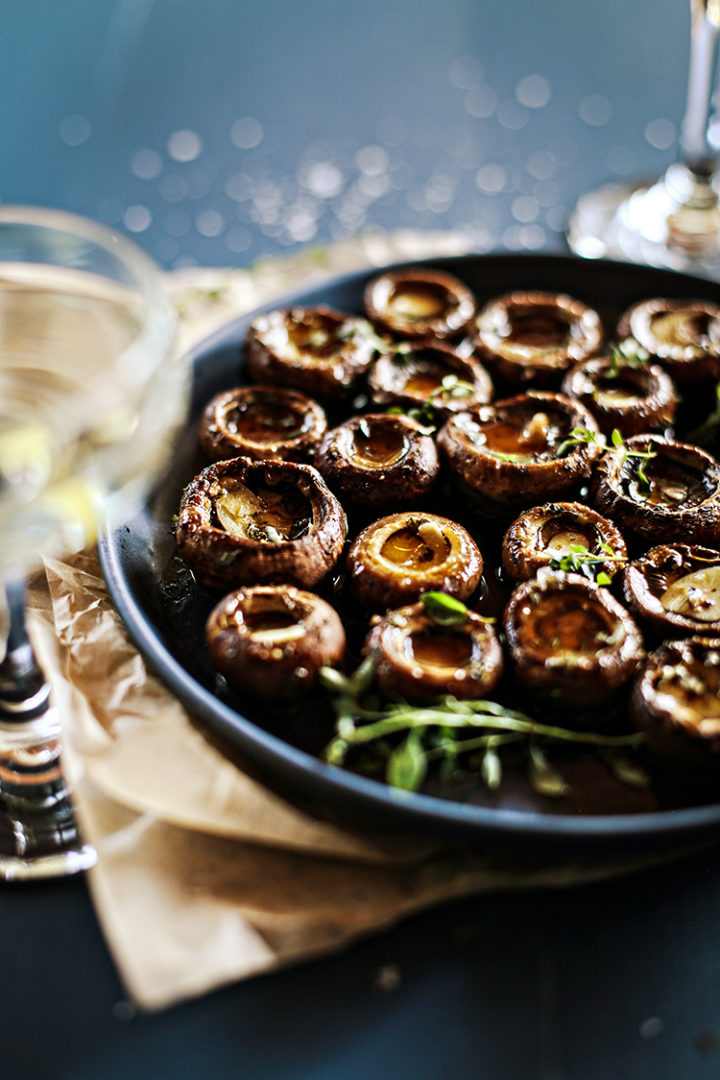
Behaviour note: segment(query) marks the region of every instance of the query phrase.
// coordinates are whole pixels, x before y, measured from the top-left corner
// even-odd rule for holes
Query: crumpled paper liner
[[[199,733],[183,708],[148,669],[126,634],[108,596],[95,551],[46,563],[46,579],[37,574],[28,588],[30,628],[40,660],[51,679],[66,733],[65,766],[75,785],[78,816],[84,837],[98,848],[98,864],[88,875],[97,915],[127,991],[139,1007],[156,1010],[239,979],[331,950],[433,903],[482,891],[578,884],[651,865],[665,856],[656,854],[609,857],[590,854],[558,857],[444,848],[423,838],[367,834],[317,820],[244,774]],[[187,271],[169,276],[168,286],[183,314],[180,345],[183,349],[229,319],[287,291],[356,267],[464,251],[468,240],[457,234],[402,233],[345,242],[326,251],[242,271]]]

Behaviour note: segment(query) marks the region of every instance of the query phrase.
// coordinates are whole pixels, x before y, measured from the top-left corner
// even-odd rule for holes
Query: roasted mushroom
[[[366,320],[323,307],[271,311],[257,317],[251,324],[246,341],[247,366],[252,378],[259,383],[294,387],[320,398],[346,397],[353,389],[358,379],[368,368],[375,354],[378,342],[372,327]]]
[[[623,590],[625,601],[638,619],[661,637],[680,636],[696,633],[720,635],[720,551],[704,547],[681,544],[658,545],[626,567],[623,578]]]
[[[617,351],[614,355],[590,358],[567,373],[562,384],[562,392],[584,405],[594,416],[601,430],[609,436],[615,428],[625,437],[655,430],[662,431],[673,423],[678,400],[672,379],[658,364],[642,365],[627,363]]]
[[[342,622],[334,609],[317,595],[289,586],[281,585],[244,588],[230,593],[213,609],[206,626],[206,639],[214,666],[233,689],[267,700],[289,699],[316,686],[320,667],[337,666],[343,659],[346,641]]]
[[[452,275],[436,270],[415,267],[383,274],[370,282],[364,291],[364,303],[367,316],[379,328],[401,338],[422,338],[431,337],[442,339],[457,337],[468,325],[475,314],[475,300],[470,290]]]
[[[504,626],[509,652],[518,681],[535,694],[565,708],[590,709],[611,699],[635,673],[644,655],[642,637],[632,618],[610,593],[577,574],[568,574],[541,569],[537,577],[520,585],[513,594],[505,611]]]
[[[720,638],[695,636],[666,643],[650,655],[631,697],[631,718],[636,728],[645,734],[647,749],[666,761],[672,771],[678,773],[689,772],[695,783],[706,772],[716,775],[720,761]]]
[[[371,369],[368,380],[371,397],[376,404],[404,409],[417,409],[428,413],[428,420],[433,420],[435,416],[446,417],[452,413],[489,402],[493,395],[492,383],[485,369],[474,359],[461,356],[448,344],[431,340],[414,343],[401,342],[396,349],[381,354]]]
[[[374,658],[377,686],[382,694],[399,695],[410,701],[428,699],[447,694],[460,698],[479,698],[490,693],[501,677],[503,666],[502,652],[495,630],[481,616],[468,611],[465,618],[450,625],[442,625],[431,616],[421,602],[389,612],[377,620],[367,638],[363,651]]]
[[[607,451],[597,465],[592,490],[592,503],[606,516],[611,517],[626,535],[631,534],[646,544],[679,542],[712,545],[717,542],[720,528],[720,467],[710,455],[697,447],[650,435],[633,437]]]
[[[483,501],[510,506],[561,496],[575,489],[590,476],[594,460],[602,451],[595,420],[582,405],[562,395],[534,391],[452,416],[438,434],[438,446],[446,458],[452,471]]]
[[[350,419],[324,436],[315,459],[315,464],[332,490],[342,499],[364,507],[380,508],[415,504],[431,490],[440,469],[434,441],[418,423],[404,415],[367,414]]]
[[[477,316],[475,323],[478,356],[503,378],[521,388],[532,382],[537,386],[550,384],[557,385],[564,372],[598,351],[603,341],[603,329],[598,313],[581,302],[568,296],[555,293],[517,291],[500,297],[487,304]]]
[[[317,471],[312,466],[282,462],[253,462],[242,457],[214,463],[196,476],[183,493],[177,522],[176,539],[181,554],[202,583],[212,588],[229,588],[245,584],[290,583],[310,588],[317,584],[332,570],[342,554],[346,532],[345,512]]]
[[[701,300],[674,300],[655,298],[637,303],[625,312],[618,323],[617,334],[619,340],[631,339],[647,352],[651,358],[661,364],[678,383],[694,383],[720,374],[720,306]]]
[[[521,514],[505,533],[502,545],[502,565],[509,577],[516,581],[526,580],[534,576],[542,566],[557,569],[572,569],[595,581],[600,574],[607,577],[606,585],[620,571],[627,560],[627,548],[624,540],[614,523],[584,504],[576,502],[560,502],[534,507]]]
[[[467,601],[480,584],[483,566],[481,553],[467,531],[457,523],[434,514],[405,512],[382,518],[368,526],[357,537],[348,551],[347,568],[350,587],[360,603],[371,610],[381,611],[413,602],[425,592],[437,590]]]
[[[215,396],[205,408],[199,427],[200,443],[207,457],[214,461],[240,456],[248,457],[256,460],[277,459],[292,461],[308,460],[328,428],[324,411],[319,404],[300,392],[289,389],[258,385],[227,390]]]

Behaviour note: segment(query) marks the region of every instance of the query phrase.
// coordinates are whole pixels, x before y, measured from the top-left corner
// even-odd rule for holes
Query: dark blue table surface
[[[658,173],[673,159],[684,99],[689,8],[685,0],[364,0],[83,0],[49,5],[45,0],[0,0],[0,199],[49,204],[103,219],[128,231],[164,265],[247,265],[255,258],[377,227],[467,228],[480,249],[560,249],[566,215],[579,194],[600,181]],[[0,1076],[28,1080],[232,1078],[275,1080],[445,1079],[705,1080],[720,1071],[720,868],[713,852],[614,883],[559,892],[485,896],[429,912],[327,959],[229,988],[156,1016],[133,1016],[106,949],[81,880],[1,889]]]

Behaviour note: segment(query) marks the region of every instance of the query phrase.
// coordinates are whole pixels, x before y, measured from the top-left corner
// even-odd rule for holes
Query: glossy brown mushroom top
[[[503,671],[503,655],[495,630],[479,615],[469,611],[465,618],[450,625],[441,625],[430,616],[421,602],[389,612],[376,621],[366,640],[364,652],[374,658],[377,686],[383,694],[398,695],[410,701],[424,700],[448,694],[461,698],[477,698],[487,696],[497,684]]]
[[[567,373],[562,384],[563,393],[581,402],[594,416],[601,430],[608,436],[615,428],[625,437],[667,427],[673,422],[678,401],[676,390],[670,377],[658,364],[646,365],[624,363],[615,353],[612,357],[606,356],[590,358]]]
[[[527,510],[516,519],[504,535],[502,546],[502,564],[506,573],[515,581],[523,581],[535,576],[542,567],[565,569],[564,562],[594,582],[601,573],[612,579],[627,562],[627,549],[624,539],[614,523],[584,504],[577,502],[551,502]]]
[[[704,547],[681,544],[667,544],[656,546],[626,567],[623,578],[623,590],[625,601],[636,616],[658,635],[671,637],[697,633],[720,635],[720,551]]]
[[[642,637],[632,618],[607,589],[600,588],[580,575],[541,570],[537,577],[520,585],[513,594],[505,611],[504,627],[516,677],[524,685],[566,707],[590,708],[609,699],[633,676],[644,655]]]
[[[254,586],[236,590],[225,596],[213,610],[206,624],[206,639],[213,663],[233,689],[267,700],[287,699],[306,692],[316,685],[320,669],[325,665],[335,666],[341,663],[345,652],[345,633],[339,616],[330,605],[317,595],[291,586]]]
[[[647,544],[679,542],[712,545],[717,539],[720,526],[720,467],[710,455],[697,447],[664,439],[658,436],[634,436],[618,447],[608,450],[597,465],[592,488],[592,503],[605,515],[612,518],[626,534],[631,534]]]
[[[720,638],[697,636],[666,643],[650,655],[642,673],[633,690],[630,712],[633,725],[645,734],[648,748],[668,761],[674,770],[692,769],[694,780],[706,769],[716,772],[720,764]]]
[[[318,403],[300,392],[284,388],[258,385],[231,389],[216,395],[205,408],[199,426],[199,439],[204,452],[212,460],[220,460],[244,455],[256,460],[271,459],[302,461],[311,456],[327,429],[327,421],[324,411]]]
[[[358,379],[368,368],[375,354],[378,341],[371,326],[366,320],[325,307],[275,310],[258,316],[251,324],[246,341],[247,366],[251,376],[256,382],[297,388],[313,396],[324,398],[345,397],[352,391]]]
[[[435,443],[420,424],[405,415],[366,414],[351,418],[325,435],[316,454],[315,464],[330,487],[342,501],[346,499],[359,506],[378,508],[413,504],[421,500],[433,487],[439,471],[439,464]]]
[[[455,277],[442,271],[415,267],[383,274],[369,282],[364,293],[364,305],[367,316],[376,326],[398,337],[411,339],[431,337],[442,339],[457,337],[468,325],[475,314],[475,300],[469,289]]]
[[[344,511],[317,471],[312,466],[283,462],[253,462],[245,458],[235,458],[213,464],[196,476],[182,494],[175,536],[180,552],[203,585],[220,588],[251,584],[290,583],[310,588],[320,582],[332,569],[342,554],[347,527]]]
[[[679,382],[695,382],[720,374],[720,306],[701,300],[673,300],[661,298],[640,301],[625,312],[618,323],[617,332],[618,340],[632,339],[654,359],[658,362]]]
[[[416,601],[425,592],[436,590],[466,600],[475,592],[480,583],[483,567],[482,555],[467,530],[457,523],[439,515],[422,512],[404,512],[382,518],[365,528],[351,545],[347,559],[347,569],[349,585],[358,601],[369,610],[382,611]]]
[[[438,434],[438,446],[455,474],[484,499],[510,505],[562,496],[577,486],[590,475],[594,461],[602,451],[602,445],[594,439],[598,432],[594,418],[582,405],[562,395],[533,391],[452,416]],[[572,436],[578,430],[584,433],[582,437]]]
[[[450,346],[439,341],[428,340],[415,343],[401,342],[396,349],[381,354],[374,364],[367,379],[372,401],[379,405],[396,407],[406,411],[413,409],[426,413],[428,421],[489,402],[493,395],[492,383],[485,369],[474,359],[462,356]]]
[[[557,383],[565,371],[598,351],[603,341],[602,323],[597,312],[580,301],[563,294],[517,291],[490,301],[477,316],[475,327],[478,356],[503,378],[516,385]]]

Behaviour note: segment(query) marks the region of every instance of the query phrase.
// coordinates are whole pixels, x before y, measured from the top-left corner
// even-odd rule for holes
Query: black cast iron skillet
[[[203,623],[216,599],[194,586],[175,555],[172,521],[182,488],[204,464],[197,447],[196,426],[202,407],[215,392],[247,381],[242,369],[242,342],[254,313],[229,323],[193,350],[190,357],[194,377],[191,417],[179,440],[170,472],[134,519],[105,537],[100,546],[101,563],[112,599],[138,649],[188,710],[201,730],[241,764],[276,789],[322,817],[396,831],[431,832],[455,842],[536,848],[620,848],[683,844],[720,834],[720,793],[669,788],[641,796],[599,777],[596,767],[579,766],[574,777],[582,796],[570,803],[542,798],[511,779],[495,797],[479,789],[410,794],[393,790],[382,783],[323,763],[316,755],[332,732],[319,704],[278,713],[249,707],[217,683],[203,644]],[[631,302],[654,296],[720,301],[720,285],[681,274],[628,264],[541,255],[487,255],[432,260],[424,265],[443,268],[461,278],[474,292],[480,304],[508,290],[527,289],[567,292],[597,308],[609,327]],[[350,312],[360,312],[363,288],[378,271],[363,271],[283,299],[265,308],[325,304]]]

